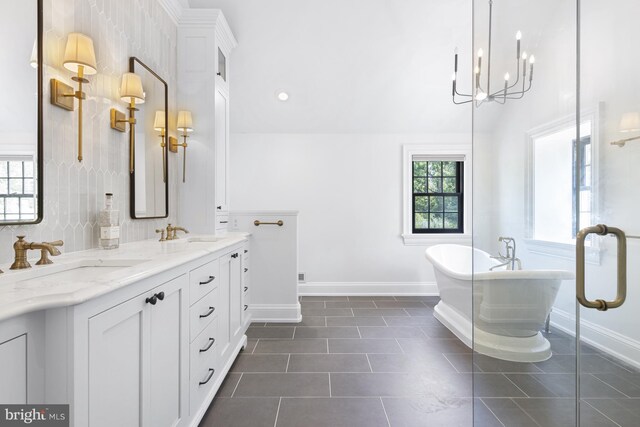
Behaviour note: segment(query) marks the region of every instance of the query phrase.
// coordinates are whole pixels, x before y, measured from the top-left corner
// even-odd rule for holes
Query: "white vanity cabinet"
[[[40,403],[44,397],[43,392],[44,380],[43,376],[44,360],[44,338],[42,332],[42,324],[44,317],[42,313],[34,313],[27,315],[21,316],[0,322],[0,404],[17,404]]]
[[[139,425],[160,426],[177,426],[189,413],[182,400],[182,396],[186,391],[183,380],[185,373],[180,361],[186,357],[185,339],[188,304],[188,289],[186,276],[182,275],[143,294],[89,318],[88,323],[88,382],[89,426]]]

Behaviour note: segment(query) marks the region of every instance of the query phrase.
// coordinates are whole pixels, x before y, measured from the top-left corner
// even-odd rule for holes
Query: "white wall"
[[[65,242],[62,251],[69,252],[96,247],[98,231],[96,221],[97,211],[103,207],[104,192],[113,192],[120,212],[122,242],[153,238],[155,229],[166,224],[167,220],[130,220],[129,209],[128,134],[117,132],[109,128],[109,111],[112,106],[126,112],[126,105],[120,101],[118,92],[122,73],[128,71],[129,56],[137,56],[167,80],[169,84],[170,111],[175,111],[176,71],[176,26],[157,1],[130,0],[95,1],[89,0],[44,0],[44,157],[44,219],[40,225],[0,227],[0,263],[13,259],[12,243],[17,235],[26,234],[28,241],[51,241],[62,238]],[[77,162],[77,113],[72,113],[49,104],[49,78],[57,78],[75,86],[69,77],[73,76],[62,65],[67,34],[74,31],[84,33],[93,38],[97,58],[98,74],[89,78],[91,84],[85,85],[87,99],[84,104],[84,162]],[[176,170],[178,156],[170,156],[170,218],[175,217],[178,174]],[[25,61],[29,62],[30,46],[25,53]]]
[[[294,209],[300,211],[299,229],[300,271],[306,272],[308,282],[434,282],[433,271],[424,258],[424,247],[404,245],[401,237],[402,229],[402,145],[407,143],[420,144],[469,143],[469,136],[452,134],[413,136],[409,135],[279,134],[236,134],[233,139],[231,187],[231,204],[234,210],[248,210],[258,208],[262,210]]]

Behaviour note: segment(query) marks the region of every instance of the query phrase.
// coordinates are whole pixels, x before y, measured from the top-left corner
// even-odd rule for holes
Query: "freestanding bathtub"
[[[562,281],[575,278],[572,272],[557,270],[506,270],[505,266],[490,272],[490,268],[498,264],[488,253],[471,247],[451,244],[441,244],[426,249],[426,257],[434,266],[437,285],[441,300],[435,307],[434,316],[468,346],[478,352],[499,359],[521,362],[536,362],[546,360],[551,357],[550,343],[540,332],[550,312]]]

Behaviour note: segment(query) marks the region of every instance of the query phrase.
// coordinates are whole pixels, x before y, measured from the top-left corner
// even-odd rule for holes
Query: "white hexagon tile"
[[[96,221],[97,212],[101,209],[105,192],[113,192],[119,209],[122,228],[121,239],[122,243],[155,237],[154,229],[175,221],[179,175],[178,170],[178,156],[171,155],[169,159],[169,218],[160,220],[131,220],[129,213],[129,184],[127,134],[112,131],[109,126],[110,108],[115,107],[123,111],[125,107],[118,97],[120,77],[128,68],[129,57],[136,56],[162,76],[169,86],[169,112],[176,112],[177,72],[176,58],[177,30],[176,26],[158,2],[145,0],[44,0],[44,81],[57,78],[71,84],[72,74],[61,65],[68,32],[82,32],[93,38],[98,64],[98,74],[90,77],[90,84],[86,86],[87,99],[84,104],[84,159],[82,163],[77,161],[77,112],[72,113],[53,106],[49,102],[49,84],[44,84],[44,156],[42,160],[44,168],[44,220],[38,225],[0,227],[0,263],[6,263],[13,258],[12,243],[19,234],[26,234],[29,241],[65,239],[64,253],[96,247],[98,243]]]

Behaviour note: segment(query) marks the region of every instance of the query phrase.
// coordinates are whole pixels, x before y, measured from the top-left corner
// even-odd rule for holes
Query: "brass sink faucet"
[[[62,246],[63,242],[59,241],[49,243],[45,242],[39,243],[31,242],[27,242],[24,240],[25,236],[17,236],[18,240],[13,245],[15,256],[14,262],[10,268],[11,270],[31,268],[31,264],[27,261],[27,250],[41,250],[44,255],[44,251],[53,256],[61,255],[56,246]],[[48,263],[42,260],[45,258],[51,263],[48,257],[43,256],[37,264],[45,264]]]
[[[176,232],[181,231],[187,234],[190,232],[186,229],[182,227],[178,226],[173,227],[170,223],[168,225],[166,229],[167,233],[166,240],[174,240],[179,239]]]

